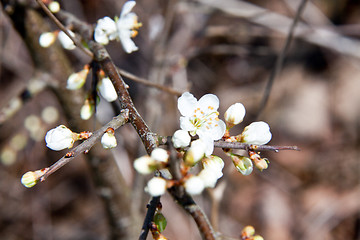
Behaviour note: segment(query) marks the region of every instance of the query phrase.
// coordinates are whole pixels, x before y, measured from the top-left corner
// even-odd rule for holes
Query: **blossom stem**
[[[281,146],[261,145],[256,145],[243,143],[237,142],[227,142],[223,141],[219,140],[221,141],[215,141],[214,144],[215,147],[223,148],[236,149],[252,150],[257,151],[272,151],[277,152],[281,150],[292,150],[301,151],[299,150],[301,149],[296,146]]]
[[[39,180],[42,182],[43,181],[52,174],[65,165],[80,154],[81,153],[89,151],[91,148],[96,142],[104,133],[109,127],[113,128],[114,130],[125,124],[128,120],[128,110],[123,110],[121,113],[107,124],[98,130],[93,133],[88,139],[67,153],[60,159],[55,163],[48,168],[47,171],[45,171],[43,175],[39,176]]]

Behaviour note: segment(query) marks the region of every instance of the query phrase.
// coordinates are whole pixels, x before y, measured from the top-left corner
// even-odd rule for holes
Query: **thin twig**
[[[129,115],[129,111],[127,110],[123,110],[120,115],[114,118],[107,124],[102,127],[91,135],[91,137],[73,149],[71,150],[55,163],[48,168],[47,169],[42,176],[39,176],[38,180],[43,181],[52,174],[65,165],[78,156],[80,154],[89,151],[91,148],[96,142],[104,133],[109,127],[113,128],[115,130],[126,123],[128,119]]]
[[[305,7],[308,0],[302,0],[297,10],[295,17],[293,21],[286,39],[285,45],[283,47],[280,54],[277,58],[275,66],[272,70],[270,75],[268,79],[264,94],[255,118],[257,120],[264,109],[268,101],[275,77],[277,76],[282,69],[285,57],[288,51],[290,45],[292,41],[294,35],[294,31],[297,24]]]
[[[146,240],[149,230],[149,226],[151,222],[152,221],[157,207],[160,201],[160,197],[153,197],[147,207],[149,207],[148,208],[144,221],[139,238],[139,240]]]
[[[57,27],[63,31],[73,42],[76,46],[80,48],[82,51],[90,57],[93,58],[93,53],[83,46],[76,38],[71,35],[67,29],[55,16],[41,0],[35,0],[53,22],[57,25]]]
[[[223,148],[236,149],[240,149],[258,151],[272,151],[277,152],[281,150],[294,150],[299,151],[300,149],[296,146],[281,146],[261,145],[257,145],[249,144],[238,142],[227,142],[223,141],[219,140],[221,141],[215,141],[214,144],[215,147]]]

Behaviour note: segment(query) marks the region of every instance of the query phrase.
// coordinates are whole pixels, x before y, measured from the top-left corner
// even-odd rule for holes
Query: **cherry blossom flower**
[[[229,128],[242,122],[246,112],[244,105],[240,103],[236,103],[232,105],[231,105],[226,111],[224,115],[225,121]]]
[[[46,146],[53,150],[59,151],[67,148],[71,148],[76,140],[78,139],[78,134],[73,132],[65,126],[61,125],[57,127],[48,131],[45,137],[45,140],[47,144]]]
[[[265,122],[261,121],[257,122],[254,122],[247,126],[243,131],[240,136],[240,141],[245,143],[257,145],[262,145],[266,144],[271,140],[272,136],[269,125]]]
[[[212,188],[216,186],[217,180],[223,176],[222,170],[224,166],[224,164],[223,160],[219,157],[211,155],[203,160],[202,165],[203,163],[203,168],[198,175],[203,181],[205,187],[210,187]]]
[[[128,54],[139,49],[132,40],[131,38],[135,37],[138,33],[137,30],[142,24],[137,22],[138,17],[135,13],[131,12],[132,8],[136,5],[136,1],[127,1],[124,5],[120,14],[119,19],[115,18],[115,21],[108,17],[103,18],[98,20],[94,33],[94,39],[99,43],[104,45],[108,44],[109,40],[115,40],[115,39],[120,41],[124,49]]]
[[[178,108],[182,116],[180,118],[180,129],[190,132],[192,136],[198,135],[206,144],[206,149],[205,153],[207,156],[212,154],[214,148],[213,145],[213,141],[221,139],[224,134],[226,130],[226,126],[224,122],[218,118],[219,113],[217,110],[219,106],[219,100],[216,95],[211,94],[207,94],[200,98],[199,101],[190,93],[186,91],[178,100]]]

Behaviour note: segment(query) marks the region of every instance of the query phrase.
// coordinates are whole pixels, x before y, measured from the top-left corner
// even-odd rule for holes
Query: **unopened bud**
[[[21,179],[21,182],[25,187],[30,188],[36,185],[42,175],[44,175],[48,169],[49,168],[45,168],[43,169],[34,171],[30,171],[24,174]]]
[[[65,32],[61,31],[60,31],[58,35],[58,38],[60,42],[64,49],[71,50],[75,49],[76,47],[74,43],[68,36]],[[69,34],[73,37],[75,37],[75,33],[69,30],[67,30]]]
[[[244,175],[249,175],[252,173],[253,169],[253,164],[250,158],[234,154],[231,154],[231,158],[237,170]]]
[[[253,240],[264,240],[264,238],[263,237],[259,235],[255,235],[252,239]]]
[[[182,130],[178,130],[173,134],[172,141],[175,148],[183,148],[189,146],[191,139],[190,135],[189,135],[188,131]]]
[[[167,163],[169,158],[169,155],[167,151],[161,148],[155,148],[151,153],[150,157],[157,161]]]
[[[101,139],[101,143],[104,148],[107,149],[113,148],[117,146],[117,142],[116,138],[114,134],[114,130],[112,128],[108,128],[108,129],[103,135]]]
[[[244,227],[241,233],[241,236],[245,238],[248,238],[254,235],[255,233],[255,228],[253,226],[249,225],[245,227]]]
[[[200,139],[199,139],[192,142],[190,147],[186,153],[185,156],[185,164],[189,166],[193,166],[205,156],[206,146],[202,140]]]
[[[49,10],[53,13],[56,13],[60,11],[60,4],[56,1],[52,1],[48,6]]]
[[[272,136],[269,125],[264,122],[260,121],[258,122],[254,122],[247,126],[244,130],[240,136],[240,141],[245,143],[257,145],[262,145],[266,144],[271,140]]]
[[[111,102],[115,101],[118,97],[117,93],[111,81],[108,77],[104,77],[98,84],[98,88],[101,95],[106,101]]]
[[[52,32],[44,32],[46,33],[42,33],[39,38],[39,42],[40,46],[44,48],[48,48],[50,46],[55,42],[56,38],[56,34]]]
[[[152,196],[154,197],[163,195],[165,193],[166,189],[166,180],[160,177],[153,177],[153,178],[149,180],[147,186],[145,190]]]
[[[245,107],[240,103],[236,103],[232,105],[226,110],[226,111],[224,115],[225,121],[228,127],[229,128],[242,122],[246,112]]]
[[[85,84],[87,76],[89,72],[89,66],[87,65],[85,65],[84,69],[78,72],[74,73],[71,74],[68,79],[66,88],[70,90],[74,90],[79,89]]]

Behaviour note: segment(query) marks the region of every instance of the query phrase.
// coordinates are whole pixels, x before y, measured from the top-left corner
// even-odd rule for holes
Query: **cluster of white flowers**
[[[137,35],[137,29],[142,26],[138,21],[137,15],[131,11],[136,4],[136,1],[127,1],[124,5],[120,14],[119,18],[112,19],[108,17],[103,18],[98,20],[94,32],[94,37],[95,41],[101,44],[105,45],[109,43],[109,41],[116,40],[120,41],[126,53],[130,53],[139,49],[131,39]]]
[[[213,155],[214,145],[214,141],[222,139],[231,141],[257,145],[262,145],[268,143],[271,139],[270,129],[267,123],[263,122],[255,122],[246,127],[240,135],[230,138],[229,129],[243,121],[246,111],[242,103],[235,103],[228,108],[224,115],[225,122],[219,119],[219,100],[214,94],[206,94],[198,100],[190,93],[186,92],[178,99],[178,108],[182,116],[180,118],[180,129],[175,132],[172,137],[173,146],[181,153],[183,153],[183,167],[185,171],[182,182],[186,192],[192,195],[200,194],[206,188],[214,188],[217,182],[223,175],[224,162],[221,158]],[[249,175],[253,170],[253,162],[258,169],[262,170],[267,168],[267,161],[263,159],[257,154],[253,154],[249,157],[241,156],[231,152],[226,152],[231,158],[237,170],[244,175]],[[166,168],[168,160],[168,156],[166,152],[165,160],[156,159],[153,155],[141,157],[135,160],[134,166],[137,171],[143,174],[148,174],[158,169]],[[164,193],[169,184],[165,178],[159,177],[154,177],[149,182],[145,190],[153,196],[158,196]],[[187,173],[189,169],[198,164],[200,161],[202,164],[202,169],[196,174],[191,174]],[[153,153],[158,151],[156,148]]]

